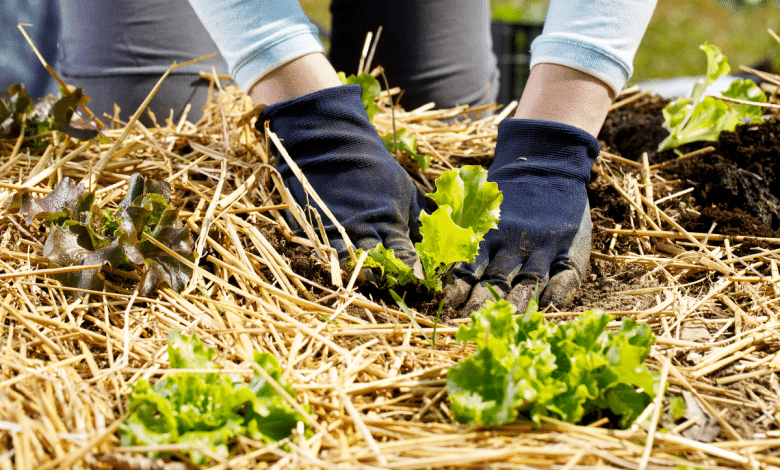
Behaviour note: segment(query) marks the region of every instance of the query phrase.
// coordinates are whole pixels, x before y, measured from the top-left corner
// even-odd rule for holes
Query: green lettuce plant
[[[488,231],[497,227],[500,215],[500,205],[503,197],[496,183],[487,181],[487,171],[481,167],[472,165],[445,172],[436,181],[436,192],[426,195],[437,203],[438,207],[431,215],[422,210],[420,216],[422,241],[415,244],[424,270],[424,279],[418,278],[410,267],[395,257],[393,250],[386,249],[381,243],[369,251],[364,267],[379,269],[382,276],[382,286],[389,289],[401,285],[421,285],[435,292],[442,291],[444,279],[454,265],[459,262],[473,262],[478,252],[478,246]]]
[[[344,85],[355,84],[361,85],[362,89],[362,93],[361,98],[369,117],[369,120],[373,122],[373,118],[380,110],[375,102],[381,92],[381,85],[374,77],[367,73],[362,73],[356,76],[354,75],[346,76],[345,72],[338,72],[338,76]]]
[[[235,436],[244,435],[269,443],[278,441],[291,435],[291,431],[303,417],[258,373],[246,384],[240,376],[221,373],[212,361],[216,351],[206,347],[195,335],[185,336],[173,329],[168,338],[168,351],[171,369],[214,369],[216,372],[175,372],[151,386],[144,378],[139,380],[130,394],[128,408],[136,410],[119,428],[121,446],[173,444],[190,444],[192,448],[184,452],[195,464],[202,465],[210,460],[197,449],[207,449],[221,458],[228,458]],[[253,360],[293,397],[294,391],[280,381],[282,371],[276,359],[268,352],[261,353],[256,351]],[[149,456],[155,458],[170,455],[164,452],[151,452]]]
[[[433,158],[429,155],[417,153],[417,142],[415,138],[411,136],[406,128],[401,128],[394,132],[386,135],[382,139],[388,151],[396,155],[396,157],[404,167],[410,167],[404,159],[399,157],[399,152],[408,155],[412,162],[418,166],[421,171],[427,170]],[[376,100],[381,92],[381,85],[377,79],[367,73],[362,73],[357,76],[354,75],[346,76],[344,72],[338,72],[338,76],[343,84],[359,84],[362,88],[362,92],[361,99],[365,107],[370,120],[373,122],[373,118],[380,110],[376,104]]]
[[[509,302],[497,299],[489,302],[471,315],[472,323],[459,328],[456,338],[459,342],[473,341],[478,349],[475,354],[459,362],[447,374],[447,388],[453,414],[458,421],[469,425],[492,426],[510,423],[516,419],[519,411],[527,413],[538,426],[542,416],[552,417],[573,423],[579,422],[587,412],[607,410],[621,417],[620,426],[625,427],[638,417],[655,396],[655,379],[644,364],[654,340],[654,335],[647,326],[625,318],[619,330],[610,331],[605,328],[613,318],[607,314],[587,311],[571,322],[546,323],[533,301],[523,315],[516,315],[516,308]]]
[[[402,128],[397,131],[386,135],[382,139],[389,152],[397,154],[398,151],[405,152],[409,157],[419,168],[419,170],[424,171],[428,169],[432,161],[431,155],[417,153],[417,142],[415,138],[409,134],[407,128]],[[403,159],[399,158],[399,162],[405,167],[407,167],[406,163]]]
[[[707,55],[707,74],[695,84],[690,98],[679,98],[669,103],[663,110],[664,126],[671,134],[659,145],[659,151],[678,147],[684,144],[699,141],[717,141],[722,130],[733,131],[737,124],[748,122],[759,122],[762,111],[760,106],[730,102],[710,96],[704,96],[705,89],[721,76],[731,71],[726,59],[717,46],[705,44],[699,47]],[[751,80],[736,79],[722,95],[724,97],[766,104],[767,99],[762,90]]]

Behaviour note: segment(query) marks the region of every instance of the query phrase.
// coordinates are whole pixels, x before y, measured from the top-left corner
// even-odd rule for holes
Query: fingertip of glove
[[[496,300],[491,290],[487,287],[486,283],[481,283],[476,285],[472,288],[471,293],[465,305],[460,311],[462,317],[467,317],[473,312],[479,309],[488,301],[494,301]],[[498,294],[499,298],[505,298],[506,294],[505,290],[498,286],[491,286],[494,291]]]
[[[524,313],[527,309],[528,306],[531,301],[536,299],[539,287],[536,282],[532,283],[525,282],[517,285],[511,290],[506,299],[508,301],[517,307],[519,313]]]
[[[549,305],[553,305],[559,308],[564,308],[569,306],[573,300],[576,293],[581,284],[581,278],[578,272],[572,268],[561,272],[552,277],[543,292],[540,301],[540,306],[545,307]]]

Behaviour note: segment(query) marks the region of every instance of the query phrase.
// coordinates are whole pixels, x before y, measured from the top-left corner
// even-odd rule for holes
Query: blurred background
[[[705,41],[719,46],[735,72],[741,64],[752,66],[762,63],[763,67],[777,71],[780,66],[780,46],[767,32],[768,27],[780,33],[780,0],[659,0],[651,23],[635,59],[635,72],[628,85],[645,80],[703,74],[706,66],[705,58],[697,47]],[[16,27],[16,23],[29,23],[28,31],[50,64],[55,62],[57,23],[56,0],[3,0],[0,14],[0,90],[15,82],[24,82],[32,96],[57,90],[43,71]],[[491,0],[494,19],[506,23],[542,23],[548,1],[536,0]],[[329,0],[300,0],[303,8],[314,22],[321,27],[326,48],[330,23]],[[520,54],[527,44],[520,38],[513,45]]]
[[[700,75],[705,71],[706,63],[704,55],[697,47],[705,41],[720,47],[735,71],[741,65],[753,65],[770,58],[775,71],[780,65],[780,45],[766,32],[769,27],[780,35],[780,0],[659,0],[653,18],[635,59],[635,71],[630,83],[656,78],[667,78],[688,75]],[[495,19],[535,22],[543,21],[548,1],[492,0],[491,5]],[[301,0],[302,6],[311,19],[326,30],[330,28],[329,0]]]

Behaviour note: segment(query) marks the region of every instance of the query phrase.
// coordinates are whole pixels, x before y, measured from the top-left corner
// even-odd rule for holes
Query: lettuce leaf
[[[477,352],[451,369],[447,377],[447,387],[453,413],[457,420],[468,425],[495,426],[513,422],[522,410],[538,425],[542,416],[554,417],[572,423],[579,422],[585,414],[597,410],[608,410],[621,417],[620,425],[626,427],[639,415],[655,396],[654,379],[644,363],[655,337],[646,325],[639,326],[632,320],[626,318],[618,331],[607,331],[606,326],[613,317],[588,310],[573,322],[546,323],[533,301],[523,316],[516,316],[516,307],[503,299],[487,303],[472,315],[472,324],[460,326],[456,338],[459,342],[472,341],[477,344]]]
[[[63,95],[58,98],[49,95],[34,102],[27,94],[24,85],[20,83],[14,83],[6,90],[9,97],[8,104],[0,97],[0,138],[17,138],[24,127],[24,132],[27,137],[47,132],[51,130],[57,130],[80,140],[88,140],[96,137],[99,132],[95,129],[88,129],[76,128],[70,125],[71,119],[77,107],[82,103],[86,103],[91,100],[84,94],[82,89],[74,88],[70,90],[61,89]],[[41,147],[49,144],[43,139],[29,139],[24,145],[31,147]]]
[[[760,122],[759,117],[762,113],[762,107],[725,101],[711,96],[704,96],[705,89],[721,76],[729,72],[730,68],[725,57],[716,46],[705,44],[700,46],[707,56],[707,73],[695,84],[691,98],[679,98],[669,103],[663,110],[664,126],[671,134],[659,145],[659,151],[675,148],[687,143],[699,141],[717,141],[721,132],[725,130],[732,131],[740,123]],[[762,90],[751,80],[737,79],[722,96],[747,101],[766,103],[767,99]]]
[[[415,244],[425,272],[425,279],[421,280],[414,276],[412,269],[396,258],[392,250],[387,250],[381,243],[370,251],[365,267],[379,268],[383,275],[383,287],[391,288],[397,285],[420,284],[433,291],[441,291],[442,279],[456,262],[473,262],[478,252],[478,246],[488,231],[497,227],[500,215],[500,206],[503,196],[496,183],[487,181],[487,171],[479,166],[465,166],[458,169],[445,172],[436,181],[437,190],[428,196],[438,204],[438,208],[432,213],[421,212],[420,216],[422,241]]]
[[[427,170],[430,166],[432,159],[431,155],[417,153],[417,142],[415,138],[411,136],[406,128],[401,128],[395,132],[385,135],[382,139],[389,152],[393,153],[399,151],[405,152],[417,165],[421,171]],[[396,155],[403,167],[407,167],[406,161]]]
[[[172,368],[195,369],[214,369],[215,373],[187,372],[172,373],[152,386],[143,378],[134,386],[129,398],[129,408],[139,407],[120,427],[121,446],[181,443],[192,444],[194,449],[204,448],[223,458],[228,458],[233,439],[239,435],[247,435],[265,442],[274,442],[289,436],[292,430],[303,417],[267,382],[256,372],[248,385],[238,376],[218,373],[219,366],[212,362],[215,352],[206,346],[195,336],[182,336],[178,330],[172,330],[168,340],[169,359]],[[293,397],[294,391],[280,382],[282,371],[275,358],[269,353],[255,352],[255,361]],[[197,450],[185,451],[194,464],[205,464],[210,460]],[[152,452],[149,456],[155,458],[170,455],[163,452]]]

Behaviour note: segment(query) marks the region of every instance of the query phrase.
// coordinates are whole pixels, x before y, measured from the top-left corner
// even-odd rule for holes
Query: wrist
[[[301,97],[322,90],[343,85],[342,84],[335,70],[325,56],[321,53],[312,53],[297,58],[271,71],[249,88],[249,95],[255,104],[262,104],[271,105],[276,103]]]
[[[550,63],[540,63],[533,67],[514,118],[551,121],[574,126],[584,130],[595,137],[599,132],[614,98],[614,93],[608,85],[595,77],[569,67]]]

